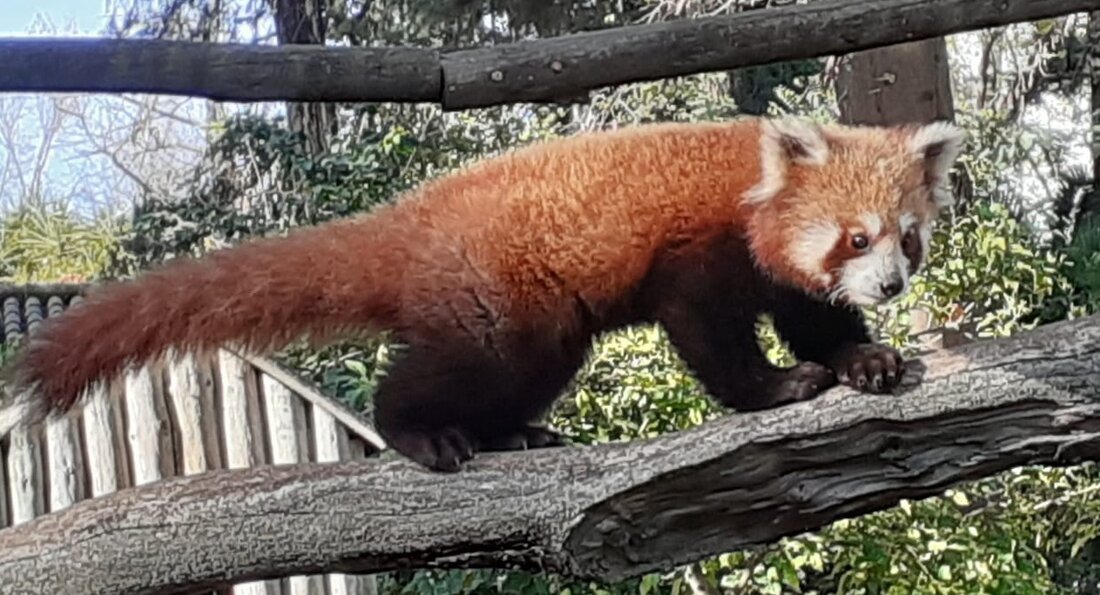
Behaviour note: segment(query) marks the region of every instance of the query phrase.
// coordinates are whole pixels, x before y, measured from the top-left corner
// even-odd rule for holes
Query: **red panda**
[[[72,407],[86,388],[171,349],[201,351],[229,344],[254,352],[269,351],[303,336],[320,345],[349,332],[388,331],[403,344],[402,354],[381,381],[374,398],[376,428],[392,449],[432,470],[456,471],[477,452],[565,444],[558,434],[536,423],[557,399],[587,355],[593,336],[627,325],[656,322],[713,399],[733,410],[763,409],[811,398],[839,382],[870,392],[890,391],[900,378],[903,361],[894,349],[872,342],[858,308],[900,296],[924,261],[936,212],[951,199],[945,179],[961,148],[962,133],[948,123],[886,127],[853,127],[802,120],[745,118],[723,123],[651,124],[536,143],[431,181],[370,213],[243,244],[196,259],[178,259],[130,281],[106,284],[92,291],[84,302],[43,323],[12,364],[7,380],[17,402],[0,415],[0,432]],[[762,312],[771,314],[777,330],[802,363],[787,369],[769,364],[755,342],[754,325]]]

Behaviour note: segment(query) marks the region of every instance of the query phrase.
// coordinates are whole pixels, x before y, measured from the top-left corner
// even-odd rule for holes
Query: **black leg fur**
[[[771,364],[760,350],[755,333],[755,325],[759,314],[767,302],[767,281],[757,275],[743,240],[731,234],[699,239],[663,256],[654,267],[647,296],[655,319],[663,326],[673,346],[713,399],[727,407],[738,410],[758,410],[810,399],[836,383],[835,374],[825,366],[810,361],[785,370]]]
[[[532,423],[552,405],[570,378],[565,362],[542,358],[538,368],[503,360],[487,351],[468,346],[456,346],[450,348],[411,346],[380,381],[375,397],[375,423],[382,437],[397,452],[422,465],[436,471],[456,471],[479,451],[548,447],[564,443],[559,435]]]
[[[771,364],[760,350],[754,335],[755,316],[697,306],[693,308],[667,308],[660,320],[676,350],[713,398],[724,406],[741,411],[761,410],[810,399],[836,383],[835,375],[827,367],[811,362],[805,362],[786,370]]]
[[[873,342],[868,333],[862,314],[858,309],[828,304],[792,290],[779,292],[771,307],[777,332],[788,343],[796,358],[804,362],[815,362],[826,366],[835,372],[839,382],[862,391],[879,393],[891,391],[902,379],[904,362],[899,353],[888,346]]]

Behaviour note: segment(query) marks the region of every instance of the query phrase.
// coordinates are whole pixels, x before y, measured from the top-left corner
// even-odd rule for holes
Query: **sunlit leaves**
[[[35,203],[9,213],[0,221],[0,280],[16,283],[74,281],[90,280],[96,278],[109,266],[117,252],[119,235],[125,224],[106,217],[95,220],[82,218],[63,206],[49,203]]]

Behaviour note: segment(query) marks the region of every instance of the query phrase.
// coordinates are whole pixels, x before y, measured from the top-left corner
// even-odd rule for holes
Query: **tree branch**
[[[148,93],[195,96],[231,101],[439,102],[448,111],[516,102],[547,102],[575,99],[596,88],[790,60],[838,54],[1100,8],[1100,0],[824,0],[808,4],[704,18],[628,26],[484,48],[444,52],[423,48],[394,48],[233,45],[153,40],[21,39],[0,40],[0,91]]]
[[[950,486],[1024,464],[1069,464],[1100,457],[1100,318],[1096,317],[1047,326],[1009,339],[979,342],[931,355],[911,365],[900,394],[890,397],[859,395],[839,387],[813,401],[768,411],[731,415],[693,429],[646,441],[479,456],[463,473],[433,474],[402,460],[252,468],[175,478],[97,498],[0,532],[0,583],[13,592],[83,593],[170,593],[213,588],[237,581],[322,572],[370,572],[419,567],[510,567],[612,581],[819,528],[833,521],[893,506],[902,498],[930,497]]]

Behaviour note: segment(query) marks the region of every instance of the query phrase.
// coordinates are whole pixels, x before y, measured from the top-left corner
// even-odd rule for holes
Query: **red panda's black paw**
[[[854,345],[840,354],[833,362],[833,368],[836,372],[838,380],[843,384],[864,392],[880,394],[890,392],[899,384],[904,374],[904,360],[898,351],[886,345],[874,343]]]
[[[412,431],[399,433],[390,437],[389,442],[393,449],[411,460],[434,471],[449,472],[458,471],[463,463],[471,459],[474,454],[474,446],[464,432],[452,428],[437,432]]]
[[[809,400],[836,384],[836,377],[833,371],[826,367],[813,362],[802,362],[794,367],[784,370],[778,378],[778,384],[774,385],[771,391],[771,402],[773,406]]]
[[[566,441],[562,435],[546,427],[535,425],[530,425],[519,431],[506,434],[483,441],[480,451],[509,451],[566,446]]]

